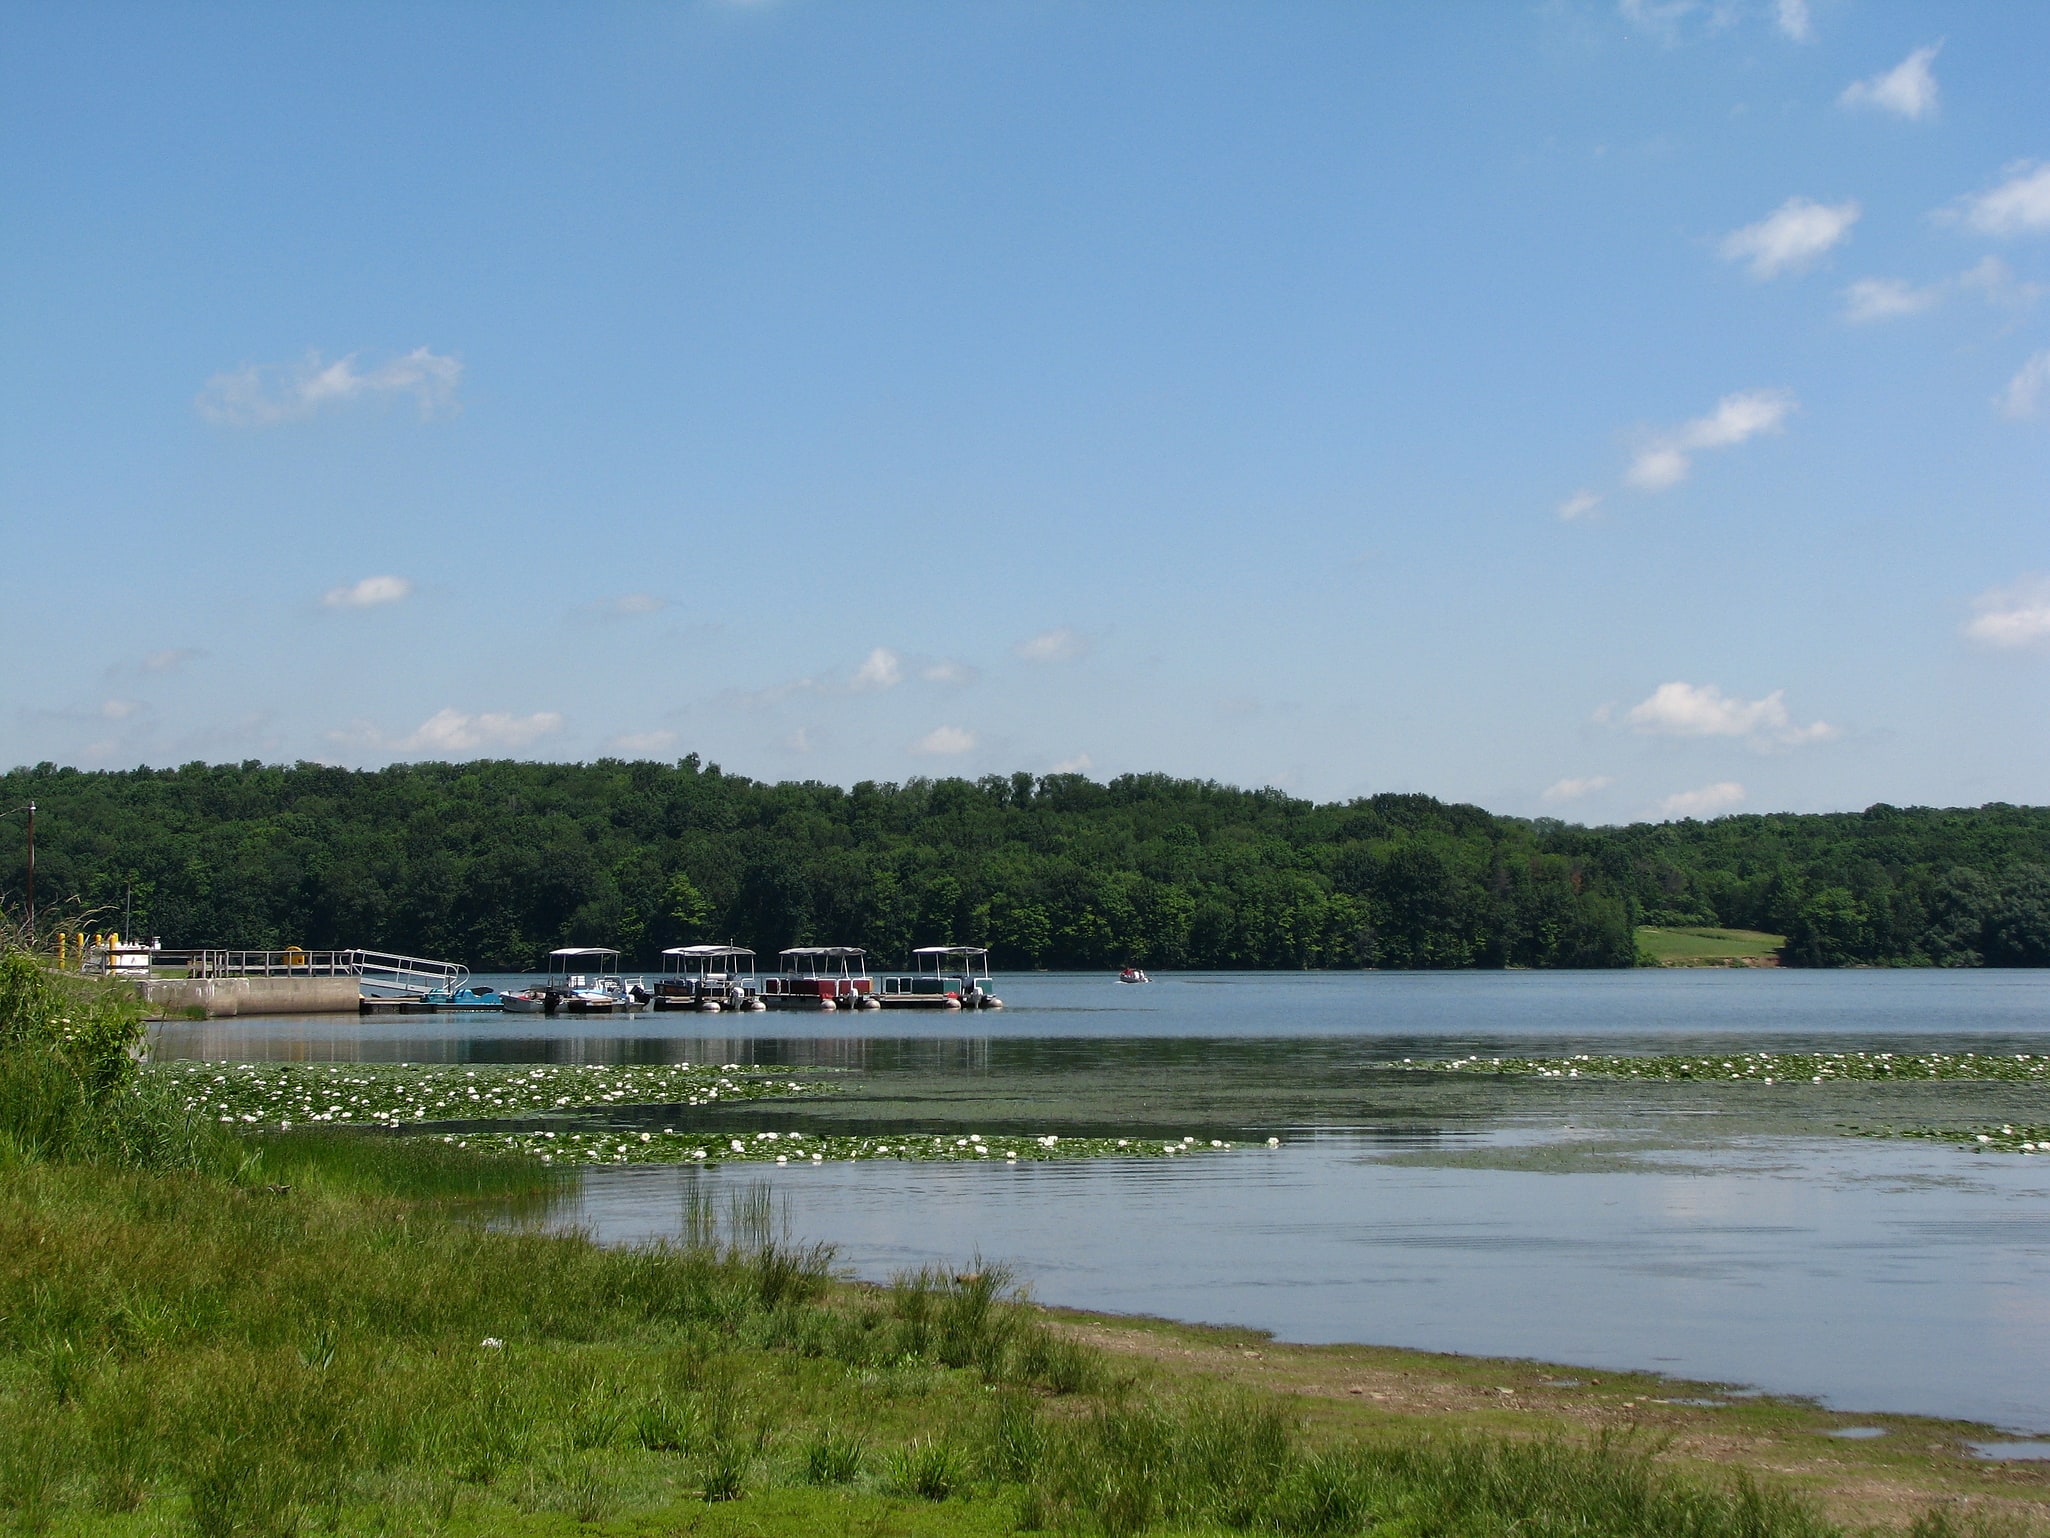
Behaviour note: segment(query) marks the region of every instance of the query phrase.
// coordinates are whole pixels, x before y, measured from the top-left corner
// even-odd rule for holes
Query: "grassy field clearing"
[[[1771,963],[1785,942],[1785,937],[1756,931],[1702,927],[1661,928],[1641,925],[1635,932],[1638,950],[1655,964],[1667,966],[1750,965]]]

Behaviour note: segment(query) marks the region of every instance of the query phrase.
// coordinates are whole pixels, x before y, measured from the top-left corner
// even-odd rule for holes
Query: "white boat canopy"
[[[616,949],[601,947],[565,947],[549,952],[551,959],[581,959],[595,957],[611,957],[616,959],[621,953]]]
[[[953,946],[932,946],[915,948],[912,954],[916,956],[960,956],[966,958],[986,957],[989,953],[985,947],[951,945]]]
[[[817,946],[813,947],[793,947],[782,950],[779,954],[785,957],[861,957],[866,955],[865,949],[860,947],[836,946]]]

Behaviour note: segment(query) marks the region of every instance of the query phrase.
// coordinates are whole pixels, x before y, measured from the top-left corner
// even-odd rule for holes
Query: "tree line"
[[[1635,964],[1637,924],[1710,924],[1787,934],[1787,964],[2050,965],[2050,809],[2007,806],[1769,815],[1599,828],[1507,817],[1421,795],[1379,795],[1333,804],[1167,776],[1012,775],[839,786],[730,776],[692,755],[674,763],[417,763],[370,771],[253,762],[102,773],[41,765],[0,776],[0,805],[38,802],[38,901],[45,927],[80,911],[179,947],[362,946],[460,960],[479,970],[532,970],[559,944],[610,944],[644,967],[667,945],[728,938],[767,954],[794,943],[857,943],[889,965],[920,944],[983,943],[1007,967],[1387,968],[1617,967]],[[0,859],[0,901],[19,910],[25,873],[18,845]]]

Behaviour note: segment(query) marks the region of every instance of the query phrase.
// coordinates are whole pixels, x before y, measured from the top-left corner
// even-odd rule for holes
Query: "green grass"
[[[1662,928],[1641,925],[1635,932],[1639,952],[1659,966],[1710,965],[1770,958],[1785,944],[1785,937],[1755,931],[1702,927]]]

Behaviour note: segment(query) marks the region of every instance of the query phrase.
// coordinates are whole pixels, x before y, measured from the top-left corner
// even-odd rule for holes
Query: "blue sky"
[[[765,779],[1159,769],[1331,798],[1402,789],[1590,822],[1748,810],[2045,800],[2050,727],[2050,7],[1777,0],[1449,6],[709,3],[662,6],[13,6],[0,21],[0,517],[12,583],[0,620],[0,762],[120,767],[201,760],[702,757]]]

